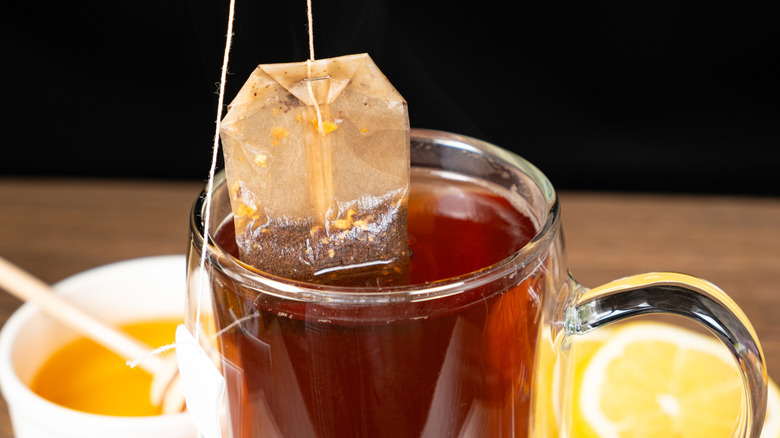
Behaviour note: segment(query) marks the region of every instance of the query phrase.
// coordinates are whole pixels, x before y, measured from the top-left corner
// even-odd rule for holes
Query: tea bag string
[[[235,0],[230,0],[228,23],[224,53],[219,86],[217,112],[212,150],[212,158],[208,176],[207,187],[205,198],[205,212],[203,216],[203,245],[199,262],[199,270],[205,273],[206,265],[207,249],[209,237],[213,183],[218,158],[219,144],[219,136],[221,129],[221,124],[224,100],[225,87],[229,60],[229,56],[232,43],[233,29],[233,25],[235,13]],[[196,296],[197,303],[196,304],[195,329],[194,338],[199,343],[201,334],[201,319],[202,297],[204,293],[205,281],[198,281],[198,290]]]
[[[203,246],[199,262],[199,270],[204,273],[206,269],[207,248],[210,232],[211,208],[213,184],[218,156],[222,116],[223,112],[225,88],[233,33],[233,26],[235,14],[235,0],[229,0],[229,12],[225,46],[223,56],[218,94],[218,101],[212,149],[212,157],[210,166],[204,203],[206,208],[203,217]],[[313,17],[311,0],[307,0],[308,37],[309,41],[309,58],[307,62],[307,76],[311,79],[311,64],[314,59]],[[196,298],[195,333],[193,334],[196,341],[200,341],[202,329],[201,324],[202,297],[205,292],[204,288],[205,282],[199,280]],[[307,91],[314,104],[318,128],[321,134],[325,135],[322,119],[322,115],[317,101],[314,97],[313,88],[310,81],[307,81]]]
[[[233,32],[233,25],[235,14],[235,0],[230,0],[229,7],[228,24],[219,87],[217,111],[212,149],[212,158],[208,176],[207,186],[204,203],[206,208],[203,217],[203,246],[199,262],[199,270],[204,273],[206,269],[207,248],[209,239],[210,229],[212,193],[218,155],[225,89]],[[313,18],[311,0],[307,0],[308,37],[309,41],[309,58],[307,62],[307,77],[312,78],[311,64],[314,59]],[[199,342],[202,335],[201,318],[201,313],[205,282],[198,280],[198,290],[196,296],[195,334],[193,334],[196,341]],[[318,128],[321,134],[325,135],[321,111],[318,103],[315,98],[311,81],[307,81],[307,91],[314,104]]]
[[[309,58],[306,62],[307,66],[307,78],[312,79],[312,74],[311,65],[315,58],[314,51],[313,24],[313,16],[311,4],[311,0],[307,0],[308,37],[309,45]],[[325,134],[321,111],[319,104],[314,95],[313,88],[311,80],[307,81],[306,80],[308,94],[313,103],[317,120],[317,125],[320,135],[324,136]]]
[[[308,30],[309,54],[309,59],[313,61],[315,59],[314,52],[313,26],[313,20],[312,5],[311,0],[307,0],[307,8]]]
[[[315,59],[314,50],[313,16],[312,5],[312,0],[307,0],[308,35],[309,39],[309,58],[306,62],[307,74],[305,79],[308,95],[315,112],[315,122],[319,136],[306,145],[307,155],[307,166],[309,182],[309,191],[315,216],[321,225],[326,225],[330,213],[334,196],[333,179],[332,175],[333,169],[330,148],[326,139],[327,132],[323,120],[322,110],[313,90],[313,84],[315,80],[325,79],[329,76],[314,78],[312,72],[312,64]]]

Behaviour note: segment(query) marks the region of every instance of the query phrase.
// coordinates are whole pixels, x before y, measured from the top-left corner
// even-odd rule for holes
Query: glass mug
[[[383,288],[347,288],[298,282],[259,272],[239,261],[223,231],[233,225],[224,172],[214,178],[210,203],[202,193],[193,207],[188,268],[188,329],[205,333],[203,345],[219,364],[227,384],[228,430],[232,437],[490,437],[567,436],[570,425],[572,373],[570,363],[571,338],[637,315],[660,313],[676,314],[700,323],[717,336],[735,357],[742,375],[745,395],[736,436],[758,438],[765,414],[767,376],[759,342],[746,316],[727,295],[706,281],[681,274],[651,273],[622,279],[588,290],[569,275],[564,247],[559,203],[552,185],[538,169],[515,154],[476,139],[443,132],[413,129],[411,135],[412,182],[424,177],[444,180],[446,185],[470,180],[507,200],[532,221],[536,232],[527,244],[501,261],[459,276],[421,284]],[[550,372],[558,374],[555,395],[541,388]],[[210,204],[209,243],[204,245],[204,211]],[[203,277],[194,278],[204,260],[206,295],[197,288]]]

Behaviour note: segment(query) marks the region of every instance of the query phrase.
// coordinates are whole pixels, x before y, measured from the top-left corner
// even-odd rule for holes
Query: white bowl
[[[90,438],[94,437],[131,438],[193,438],[198,435],[194,424],[187,413],[141,417],[123,417],[92,414],[66,408],[51,402],[33,393],[28,386],[35,374],[54,351],[78,337],[76,333],[38,311],[34,305],[25,303],[11,316],[0,332],[0,390],[8,405],[15,438]],[[75,275],[55,284],[54,290],[78,306],[107,322],[119,324],[150,318],[183,317],[186,291],[185,257],[181,255],[134,259],[101,266]]]

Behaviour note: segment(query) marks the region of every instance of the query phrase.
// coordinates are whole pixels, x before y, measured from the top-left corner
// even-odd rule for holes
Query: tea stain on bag
[[[257,269],[283,277],[326,284],[357,285],[392,285],[402,282],[408,272],[409,252],[406,233],[406,212],[409,189],[409,122],[406,102],[366,53],[304,62],[260,65],[255,69],[232,102],[221,126],[221,137],[240,258]]]

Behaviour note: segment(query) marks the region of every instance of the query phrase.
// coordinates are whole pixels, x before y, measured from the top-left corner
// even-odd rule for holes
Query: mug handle
[[[567,310],[565,331],[567,336],[584,334],[603,326],[635,316],[658,313],[675,314],[697,322],[705,327],[726,345],[736,360],[743,382],[743,404],[736,436],[758,438],[763,426],[767,401],[767,373],[762,350],[755,331],[744,313],[726,293],[708,281],[685,274],[662,272],[654,272],[622,278],[592,289],[577,285],[581,293]]]

